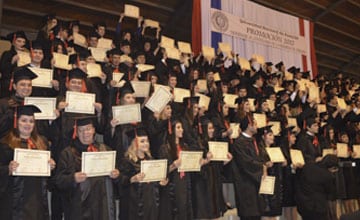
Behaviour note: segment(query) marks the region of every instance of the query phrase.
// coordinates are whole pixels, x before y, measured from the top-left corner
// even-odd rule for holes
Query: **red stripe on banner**
[[[193,0],[192,20],[192,49],[195,54],[198,54],[201,50],[202,46],[202,42],[201,23],[201,0]]]
[[[312,22],[310,22],[310,47],[311,61],[312,75],[314,79],[317,76],[318,72],[317,62],[315,50],[314,35],[314,23]]]
[[[299,18],[299,28],[300,34],[301,36],[305,36],[305,29],[304,20],[301,18]],[[306,55],[302,55],[302,67],[303,71],[308,71],[307,64],[307,57]]]

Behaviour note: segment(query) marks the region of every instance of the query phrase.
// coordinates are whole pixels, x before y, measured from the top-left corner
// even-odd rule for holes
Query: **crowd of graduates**
[[[298,211],[304,219],[338,219],[340,215],[353,213],[359,209],[360,195],[360,156],[354,147],[360,145],[359,84],[339,72],[335,77],[319,73],[311,81],[309,72],[302,72],[300,68],[294,67],[287,68],[286,63],[277,61],[261,63],[255,58],[249,59],[250,69],[240,65],[235,52],[229,54],[217,49],[215,57],[181,53],[179,59],[168,58],[166,49],[160,45],[160,28],[147,35],[140,17],[134,30],[122,30],[123,15],[118,23],[115,36],[109,36],[114,42],[102,62],[96,61],[90,50],[74,43],[75,32],[87,35],[87,46],[96,48],[98,41],[106,36],[106,24],[99,22],[89,34],[82,33],[78,21],[64,22],[57,19],[55,15],[48,15],[36,39],[28,40],[24,32],[18,31],[5,37],[12,43],[11,49],[2,53],[0,61],[1,82],[0,119],[0,219],[49,219],[47,191],[51,192],[51,219],[156,219],[218,219],[229,209],[236,208],[241,219],[272,219],[283,214],[286,220],[297,219]],[[49,160],[52,169],[51,178],[12,176],[19,164],[13,159],[14,148],[50,150],[53,159]],[[81,152],[116,151],[116,167],[108,176],[88,177],[81,170]],[[70,113],[66,111],[66,91],[95,93],[95,114]],[[160,182],[142,183],[145,175],[140,172],[141,160],[168,159],[168,177]],[[55,120],[34,120],[34,114],[40,110],[35,107],[24,105],[24,97],[56,97]],[[117,119],[113,119],[112,107],[141,103],[141,122],[118,125]],[[166,86],[173,95],[171,100],[161,112],[154,112],[144,106],[158,85]],[[178,153],[185,151],[203,151],[200,172],[178,172],[177,168],[182,164]],[[29,67],[53,69],[52,88],[32,87],[32,80],[38,76]],[[212,161],[213,154],[209,150],[209,141],[226,142],[230,145],[226,161]],[[274,194],[270,195],[259,194],[260,183],[264,176],[275,176]],[[132,86],[132,81],[148,81],[151,85],[148,97],[136,97],[136,92]],[[53,52],[70,56],[71,70],[66,70],[55,67]],[[280,163],[271,161],[267,148],[279,147],[286,160]],[[95,77],[87,77],[87,66],[90,62],[101,64],[101,72]],[[180,102],[175,102],[174,88],[188,89],[191,95]],[[29,51],[32,62],[24,66],[18,66],[19,51]],[[305,164],[293,163],[290,151],[294,149],[301,150]],[[346,155],[338,155],[338,142],[347,145]],[[198,93],[210,98],[208,105],[201,105]],[[229,94],[238,96],[233,103],[226,103],[224,97]],[[138,68],[139,64],[153,65],[153,69],[142,71]],[[281,131],[275,131],[269,122],[279,122]],[[255,113],[264,115],[265,121],[256,121]],[[120,81],[113,79],[115,73],[124,73]],[[199,80],[206,80],[206,89],[200,88]],[[231,196],[235,196],[235,204],[230,204]],[[346,106],[338,104],[338,99],[344,102]],[[232,127],[231,123],[239,123],[238,127]],[[118,204],[119,215],[114,214]],[[327,106],[320,111],[319,105]]]

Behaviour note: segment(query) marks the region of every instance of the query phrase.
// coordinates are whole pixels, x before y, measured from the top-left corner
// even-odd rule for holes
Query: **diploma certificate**
[[[97,47],[99,48],[103,48],[110,49],[112,48],[112,43],[113,43],[111,39],[104,38],[100,38],[98,41]]]
[[[257,127],[260,128],[267,126],[267,124],[266,115],[264,114],[254,113],[253,116],[254,119],[257,123]]]
[[[177,42],[179,50],[183,53],[191,54],[192,52],[192,51],[190,43],[186,42],[179,41]]]
[[[35,73],[38,77],[32,80],[32,86],[38,87],[51,88],[53,87],[51,82],[53,79],[53,70],[51,69],[40,68],[34,67],[28,67],[31,71]]]
[[[199,89],[199,92],[206,92],[207,90],[207,81],[205,80],[200,79],[198,80],[197,81],[197,85]]]
[[[124,15],[128,17],[137,18],[139,18],[140,12],[139,7],[133,6],[134,5],[125,4],[124,7]]]
[[[58,53],[55,53],[54,51],[53,56],[55,62],[54,65],[54,67],[61,69],[70,70],[72,69],[72,65],[69,64],[69,56],[67,55],[62,54]]]
[[[347,144],[343,143],[338,143],[336,144],[337,150],[337,156],[343,158],[347,158],[349,157],[348,146]]]
[[[178,88],[174,88],[174,102],[182,103],[184,98],[192,96],[191,95],[190,90],[186,89]]]
[[[209,141],[208,144],[209,148],[209,152],[211,152],[213,156],[212,161],[227,161],[229,160],[227,156],[228,152],[228,142],[217,142]]]
[[[85,48],[87,47],[87,41],[84,35],[82,35],[78,33],[74,32],[73,35],[74,40],[74,44],[78,45]]]
[[[106,54],[106,53],[108,49],[106,48],[101,48],[89,47],[89,48],[91,51],[91,53],[94,58],[97,62],[105,62]]]
[[[303,155],[301,151],[299,150],[294,149],[290,149],[290,155],[292,163],[293,164],[299,164],[304,165],[305,163]]]
[[[353,145],[353,152],[356,153],[355,159],[356,157],[357,159],[360,158],[360,145]]]
[[[87,70],[88,78],[97,77],[101,78],[102,70],[100,65],[95,63],[87,63]]]
[[[30,54],[29,52],[21,51],[17,51],[17,56],[18,54],[19,60],[17,62],[17,66],[23,66],[28,64],[31,63],[31,59]]]
[[[235,102],[238,97],[238,95],[230,94],[224,94],[224,101],[229,107],[230,108],[235,108],[237,107],[237,103],[236,105]]]
[[[123,105],[117,106],[113,106],[112,109],[113,115],[113,119],[117,119],[119,121],[117,124],[117,125],[121,124],[125,124],[137,122],[141,122],[141,110],[140,105],[138,102],[137,104]]]
[[[113,87],[121,87],[121,86],[120,82],[124,75],[124,73],[113,72],[112,77],[113,80],[117,82],[117,84]]]
[[[42,111],[39,113],[35,113],[34,115],[36,120],[52,120],[56,119],[55,108],[56,110],[56,98],[36,97],[25,97],[24,102],[25,105],[31,104],[36,106]]]
[[[211,101],[210,97],[207,96],[199,93],[196,93],[196,95],[194,95],[199,97],[199,107],[204,107],[207,111],[210,103],[210,99]]]
[[[248,60],[248,59],[240,57],[238,59],[238,64],[240,65],[241,69],[250,70],[251,70],[250,64]]]
[[[263,194],[272,195],[274,194],[274,190],[275,182],[276,177],[274,176],[263,176],[261,180],[260,188],[259,190],[259,194]]]
[[[163,159],[159,160],[145,160],[141,161],[141,173],[144,173],[145,175],[144,179],[140,182],[153,182],[160,181],[166,179],[167,169],[167,161],[166,159]]]
[[[285,161],[285,158],[280,148],[281,147],[267,147],[265,148],[270,158],[271,162],[276,163],[281,163]]]
[[[175,44],[174,44],[175,42],[173,38],[167,37],[163,35],[162,37],[161,35],[161,47],[166,48],[173,48]]]
[[[138,64],[136,65],[137,69],[141,72],[144,72],[155,69],[155,66],[154,65],[142,64]]]
[[[235,139],[239,137],[240,124],[238,123],[230,123],[230,128],[232,129],[232,133],[230,137],[231,139]]]
[[[95,113],[95,109],[94,105],[95,101],[95,94],[91,93],[75,92],[67,91],[66,94],[66,101],[69,105],[65,108],[65,112],[82,113],[89,114],[93,114]]]
[[[131,81],[131,84],[135,92],[135,96],[138,97],[148,97],[149,95],[151,84],[151,82],[147,81]]]
[[[200,161],[203,155],[203,152],[195,151],[181,151],[180,154],[181,161],[181,165],[178,169],[178,172],[185,172],[200,171],[201,166],[200,165]]]
[[[172,95],[168,90],[162,87],[159,87],[153,94],[147,102],[145,106],[151,110],[151,111],[160,113],[171,99]]]
[[[86,173],[87,177],[106,176],[110,175],[111,171],[115,169],[116,151],[105,151],[101,152],[83,152],[82,155],[82,161],[81,172]]]
[[[50,176],[51,171],[49,162],[50,158],[50,151],[34,150],[15,148],[14,153],[14,161],[15,161],[20,164],[19,165],[16,170],[12,175],[17,176]]]
[[[326,157],[325,156],[330,154],[334,154],[334,150],[330,148],[328,149],[323,149],[322,152],[322,157]]]

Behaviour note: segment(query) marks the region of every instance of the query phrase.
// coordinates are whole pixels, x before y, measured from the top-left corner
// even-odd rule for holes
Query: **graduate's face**
[[[145,55],[139,55],[136,60],[137,63],[140,64],[145,64],[146,62],[146,60]]]
[[[269,104],[267,102],[263,102],[261,106],[262,110],[262,111],[266,112],[269,111]]]
[[[223,117],[224,116],[228,116],[229,112],[229,106],[226,104],[224,104],[222,108]]]
[[[97,47],[98,42],[98,38],[96,37],[90,37],[89,40],[89,46],[92,47]]]
[[[208,123],[207,131],[208,135],[209,138],[213,138],[214,136],[214,131],[215,131],[213,123],[209,122],[211,123]]]
[[[42,61],[44,57],[43,50],[39,49],[33,49],[32,56],[32,62],[35,63],[41,63],[41,61]]]
[[[16,96],[21,97],[19,98],[24,98],[30,96],[32,92],[32,81],[28,79],[21,79],[23,80],[19,80],[16,84],[13,85],[14,90],[16,90]]]
[[[78,68],[82,70],[82,71],[86,73],[87,71],[87,62],[84,60],[82,60],[78,62]]]
[[[97,28],[97,32],[102,38],[104,36],[106,31],[104,26],[100,26]]]
[[[335,130],[331,129],[328,131],[329,135],[329,139],[332,140],[334,139],[334,131]]]
[[[177,124],[176,122],[175,128],[175,132],[176,138],[182,138],[183,136],[183,129],[182,124],[178,122]]]
[[[175,88],[177,84],[177,78],[176,77],[172,77],[172,75],[169,79],[169,85],[171,88]]]
[[[24,38],[18,37],[20,38],[16,38],[13,43],[14,46],[16,50],[23,50],[26,43],[26,40]]]
[[[171,118],[172,112],[171,106],[170,105],[166,105],[163,111],[162,112],[162,117],[160,118],[164,119],[168,119]]]
[[[246,97],[247,95],[247,90],[244,88],[239,89],[239,93],[238,91],[239,97]]]
[[[82,86],[82,81],[83,83],[82,79],[73,78],[69,80],[68,86],[68,90],[71,91],[77,92],[81,92]]]
[[[151,47],[151,44],[149,42],[145,42],[144,47],[144,51],[146,52],[150,51]]]
[[[76,25],[72,27],[72,32],[75,33],[79,33],[79,27],[80,26]]]
[[[194,70],[193,73],[193,79],[198,79],[199,77],[199,71],[198,70]]]
[[[151,81],[152,86],[153,85],[157,83],[158,79],[158,77],[154,75],[152,75],[150,79]]]
[[[350,142],[349,141],[349,138],[347,134],[343,134],[342,136],[341,134],[340,140],[341,138],[341,142],[346,143]]]
[[[318,133],[319,127],[318,123],[314,123],[309,127],[307,127],[310,132],[316,134]]]
[[[125,105],[131,104],[135,104],[135,97],[133,93],[128,93],[124,95],[122,104]]]
[[[222,91],[222,93],[228,93],[228,86],[223,84],[221,87]]]
[[[274,143],[274,134],[271,132],[264,134],[263,136],[265,143],[268,143],[266,144],[270,145]]]
[[[82,144],[92,144],[94,140],[95,129],[93,125],[91,124],[87,124],[89,125],[79,126],[78,125],[77,131],[77,135],[79,139]]]
[[[120,63],[120,58],[121,56],[117,54],[114,54],[112,57],[112,64],[116,66],[118,66]]]
[[[125,54],[127,55],[131,53],[131,50],[129,45],[125,45],[121,47],[121,51]]]
[[[289,144],[292,145],[294,145],[296,141],[296,135],[294,134],[290,134],[289,140]]]
[[[135,139],[137,139],[137,142],[138,146],[137,144],[138,149],[137,150],[143,153],[148,152],[149,150],[149,141],[147,136],[139,136]]]
[[[197,104],[193,104],[193,108],[192,106],[193,110],[193,115],[194,117],[198,115],[199,111],[199,105]]]
[[[34,116],[25,115],[21,115],[18,120],[18,130],[21,138],[26,138],[30,137],[35,125],[35,120]]]
[[[250,104],[247,100],[243,105],[243,111],[248,113],[249,111],[250,113]]]

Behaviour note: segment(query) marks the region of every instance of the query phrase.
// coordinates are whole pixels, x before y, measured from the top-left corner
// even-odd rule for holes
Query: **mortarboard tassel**
[[[32,138],[28,138],[27,141],[28,150],[29,149],[36,149],[36,147],[32,140],[30,139]]]
[[[116,105],[119,105],[120,103],[120,90],[119,87],[116,95]]]
[[[172,132],[172,128],[170,119],[168,119],[168,132],[171,136]]]
[[[12,91],[13,87],[14,79],[14,73],[12,73],[12,75],[9,86],[9,91]]]
[[[82,85],[81,92],[82,92],[86,93],[87,91],[87,89],[86,84],[84,78],[82,81]]]
[[[34,57],[34,53],[32,45],[32,42],[31,41],[29,42],[30,46],[30,51],[31,59],[35,58]]]
[[[202,124],[201,124],[199,116],[198,117],[198,128],[199,134],[203,134]]]
[[[72,139],[75,139],[76,137],[77,124],[77,120],[75,120],[75,123],[73,127],[74,131],[73,132]]]
[[[306,127],[306,120],[303,120],[303,128],[305,131]]]
[[[218,112],[221,112],[221,105],[219,101],[218,106]]]
[[[13,37],[12,42],[15,43],[16,37],[16,33],[14,33]]]
[[[17,107],[15,107],[14,116],[13,127],[16,128],[17,128]]]
[[[187,102],[189,102],[187,104],[187,108],[190,109],[191,105],[190,97]]]
[[[290,142],[290,138],[291,134],[289,130],[288,131],[287,135],[288,139],[288,142]]]

